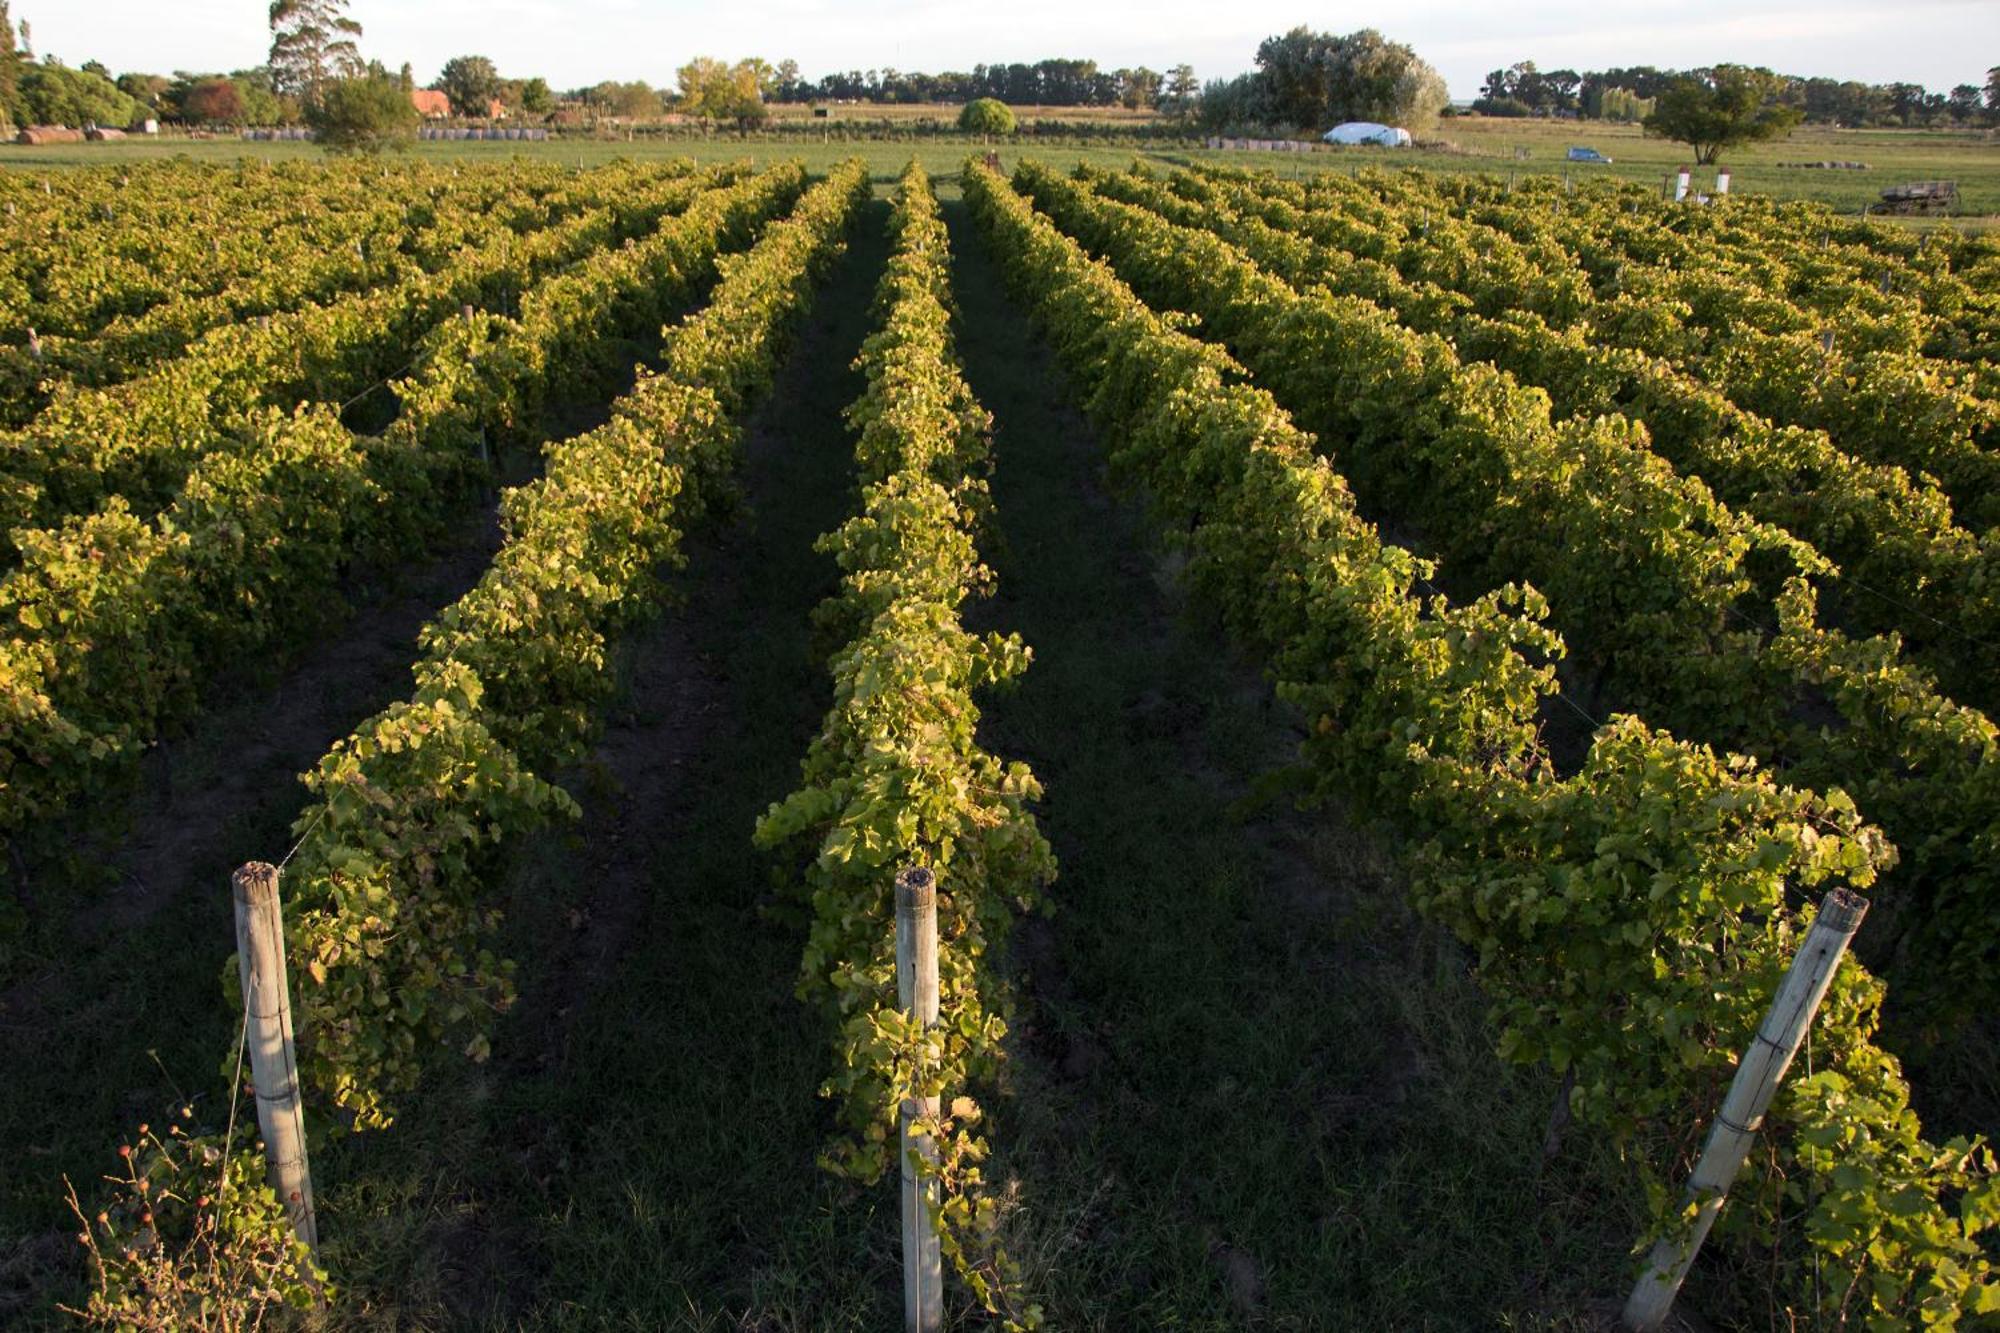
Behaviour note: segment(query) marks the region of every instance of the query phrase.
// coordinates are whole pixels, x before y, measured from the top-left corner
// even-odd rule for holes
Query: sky
[[[1250,69],[1260,39],[1301,24],[1338,34],[1373,25],[1410,46],[1443,73],[1455,98],[1472,99],[1487,71],[1522,60],[1579,70],[1641,64],[1676,67],[1732,62],[1868,82],[1913,81],[1942,92],[1959,83],[1984,84],[1988,66],[2000,65],[2000,0],[1709,0],[1534,0],[1512,5],[1462,0],[1406,0],[1395,8],[1311,7],[1260,0],[1006,0],[998,4],[909,0],[767,0],[726,6],[682,0],[350,0],[350,14],[363,25],[362,53],[395,68],[408,60],[424,83],[454,54],[489,55],[508,77],[542,76],[560,90],[612,79],[672,84],[674,69],[692,56],[795,58],[808,78],[840,69],[943,70],[1060,56],[1095,59],[1102,68],[1191,64],[1204,80]],[[72,66],[98,59],[115,71],[228,70],[260,64],[269,45],[266,0],[10,0],[13,18],[30,20],[36,55],[54,54]]]

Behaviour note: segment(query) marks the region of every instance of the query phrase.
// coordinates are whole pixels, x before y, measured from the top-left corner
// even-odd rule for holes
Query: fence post
[[[295,1056],[277,868],[265,863],[251,861],[232,874],[239,967],[247,1024],[247,1046],[252,1066],[257,1114],[274,1191],[288,1209],[296,1234],[317,1254],[316,1213],[307,1157],[301,1096]]]
[[[1828,893],[1748,1051],[1744,1054],[1688,1185],[1688,1198],[1699,1205],[1689,1233],[1657,1241],[1623,1311],[1624,1324],[1635,1333],[1646,1333],[1663,1327],[1687,1272],[1720,1211],[1731,1186],[1754,1141],[1773,1096],[1805,1036],[1868,906],[1865,897],[1838,887]]]
[[[901,1199],[906,1333],[941,1333],[943,1311],[941,1253],[931,1211],[938,1201],[938,1181],[918,1175],[912,1154],[935,1164],[937,1150],[929,1135],[912,1129],[918,1117],[936,1117],[941,1106],[939,1097],[907,1098],[899,1109],[901,1160]],[[938,1023],[939,1001],[935,877],[926,867],[912,867],[899,873],[895,882],[898,1006],[928,1027]]]

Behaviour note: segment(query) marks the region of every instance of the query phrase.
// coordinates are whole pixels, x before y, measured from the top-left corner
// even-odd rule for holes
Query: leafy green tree
[[[268,61],[276,92],[297,97],[305,107],[313,107],[330,81],[356,79],[365,71],[356,44],[362,32],[361,25],[346,14],[348,0],[272,0],[269,10],[269,23],[273,38]]]
[[[163,76],[141,73],[128,73],[118,76],[115,83],[119,90],[148,110],[158,110],[173,81]]]
[[[644,81],[628,82],[604,81],[584,91],[582,101],[598,116],[642,120],[658,116],[663,109],[660,94]]]
[[[1653,111],[1641,122],[1647,135],[1684,142],[1694,150],[1697,165],[1715,164],[1722,152],[1745,144],[1783,137],[1803,119],[1803,109],[1781,103],[1782,82],[1768,70],[1721,64],[1710,71],[1677,77],[1657,96]]]
[[[519,98],[521,109],[525,112],[533,115],[546,116],[556,109],[556,100],[546,80],[538,76],[524,81],[520,86]]]
[[[1137,110],[1155,107],[1159,101],[1163,81],[1161,74],[1142,66],[1134,69],[1118,70],[1115,75],[1119,83],[1121,103],[1128,109]]]
[[[1017,120],[1012,110],[1004,103],[992,98],[979,98],[970,102],[961,110],[957,128],[966,133],[990,136],[1014,134],[1017,129]]]
[[[1191,64],[1183,63],[1174,67],[1167,75],[1161,106],[1176,118],[1184,121],[1192,116],[1199,99],[1201,88]]]
[[[298,103],[280,96],[273,84],[270,69],[261,66],[251,69],[234,71],[229,76],[243,102],[245,123],[253,125],[275,125],[296,123],[301,119]]]
[[[1342,37],[1298,27],[1281,36],[1266,39],[1257,51],[1258,77],[1264,82],[1260,98],[1243,89],[1246,103],[1261,103],[1269,123],[1305,128],[1348,120],[1373,120],[1420,130],[1434,124],[1449,97],[1441,76],[1406,44],[1391,42],[1375,29],[1365,29]]]
[[[1200,97],[1198,119],[1202,128],[1219,133],[1224,133],[1276,125],[1281,118],[1271,98],[1269,81],[1259,73],[1246,73],[1227,79],[1212,80],[1205,84]]]
[[[1641,122],[1653,109],[1653,100],[1640,97],[1629,89],[1612,87],[1603,90],[1599,98],[1599,118],[1608,121],[1631,123]]]
[[[457,56],[447,61],[433,87],[446,94],[454,114],[463,117],[483,117],[489,114],[492,101],[501,94],[502,80],[493,61],[482,55]]]
[[[23,123],[25,116],[25,107],[20,94],[20,80],[23,62],[20,50],[16,47],[14,29],[9,15],[7,0],[0,0],[0,123],[15,125]]]
[[[1986,106],[1989,111],[2000,114],[2000,65],[1989,69],[1984,91]]]
[[[681,98],[679,109],[682,113],[713,121],[733,120],[741,124],[758,123],[765,118],[764,89],[776,72],[763,60],[743,60],[732,66],[713,57],[693,58],[676,72]]]
[[[26,65],[21,72],[19,89],[28,123],[61,125],[123,127],[139,118],[140,105],[103,76],[48,63]]]
[[[331,81],[321,86],[319,98],[306,107],[306,120],[323,148],[333,154],[378,154],[386,149],[403,150],[413,139],[420,115],[394,77],[369,76]]]

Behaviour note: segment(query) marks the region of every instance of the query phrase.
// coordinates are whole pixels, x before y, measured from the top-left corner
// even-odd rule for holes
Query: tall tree
[[[490,114],[492,101],[501,94],[502,80],[493,61],[485,56],[470,55],[451,58],[445,64],[433,88],[446,94],[454,114],[463,117],[483,117]]]
[[[1722,152],[1747,143],[1782,137],[1803,119],[1803,109],[1781,104],[1779,80],[1770,71],[1722,64],[1709,71],[1677,77],[1657,97],[1654,110],[1642,123],[1646,134],[1687,143],[1695,152],[1697,165],[1715,164]]]
[[[307,107],[317,104],[329,82],[359,77],[365,68],[358,51],[357,39],[362,35],[361,25],[346,14],[348,0],[272,0],[269,10],[269,23],[273,38],[268,62],[277,92],[297,97]]]
[[[19,86],[22,57],[15,44],[13,27],[8,11],[8,0],[0,0],[0,123],[17,124],[22,122],[24,115]]]
[[[1177,118],[1185,120],[1192,114],[1200,93],[1200,86],[1191,63],[1180,63],[1168,73],[1162,105]]]
[[[1345,120],[1373,120],[1422,129],[1434,123],[1449,97],[1441,77],[1407,45],[1390,41],[1373,28],[1338,37],[1301,27],[1262,42],[1255,58],[1273,123],[1309,128]]]
[[[2000,66],[1989,68],[1987,81],[1985,85],[1985,97],[1987,109],[2000,114]]]
[[[712,57],[696,57],[677,71],[677,80],[681,95],[680,112],[710,120],[735,120],[742,125],[764,120],[763,90],[772,72],[768,64],[760,59],[744,60],[733,66]]]
[[[1161,76],[1147,67],[1141,66],[1137,68],[1118,71],[1120,87],[1119,93],[1120,101],[1129,109],[1137,110],[1152,108],[1158,103],[1162,84]]]

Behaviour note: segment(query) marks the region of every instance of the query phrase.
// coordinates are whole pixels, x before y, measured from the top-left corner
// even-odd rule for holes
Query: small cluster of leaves
[[[132,1333],[174,1333],[189,1329],[251,1330],[262,1327],[273,1311],[310,1309],[330,1293],[325,1274],[295,1234],[287,1210],[266,1182],[262,1147],[255,1143],[232,1145],[224,1134],[191,1134],[193,1109],[185,1106],[165,1137],[141,1123],[135,1142],[120,1146],[120,1174],[105,1177],[108,1196],[94,1214],[88,1213],[72,1189],[68,1200],[80,1226],[76,1239],[88,1256],[92,1287],[84,1307],[67,1311],[87,1324]]]
[[[1555,687],[1550,659],[1562,651],[1539,593],[1511,585],[1463,606],[1423,592],[1432,566],[1379,538],[1317,446],[1227,354],[1166,322],[993,173],[968,165],[966,195],[1023,296],[1087,390],[1087,407],[1115,441],[1114,467],[1140,484],[1189,549],[1188,577],[1235,633],[1269,661],[1280,691],[1312,721],[1301,759],[1318,786],[1403,822],[1418,840],[1413,887],[1418,904],[1476,949],[1507,1057],[1574,1071],[1574,1108],[1629,1149],[1650,1182],[1663,1228],[1678,1218],[1677,1182],[1810,917],[1799,897],[1835,882],[1867,887],[1892,854],[1844,796],[1783,788],[1745,759],[1720,757],[1623,717],[1600,731],[1579,773],[1559,779],[1545,758],[1535,716]],[[1873,1041],[1882,987],[1851,957],[1842,966],[1814,1031],[1821,1081],[1797,1083],[1770,1116],[1774,1153],[1755,1164],[1723,1231],[1768,1240],[1777,1289],[1810,1303],[1813,1254],[1840,1271],[1857,1315],[1890,1322],[1923,1313],[1938,1328],[1989,1309],[2000,1281],[1978,1238],[1991,1230],[1990,1156],[1978,1142],[1924,1143],[1894,1063]],[[1831,1177],[1840,1160],[1819,1140],[1831,1119],[1869,1137],[1872,1177]],[[1138,261],[1168,271],[1176,261],[1149,251]],[[1786,1220],[1805,1212],[1803,1244]]]
[[[822,1157],[829,1170],[870,1183],[897,1164],[900,1107],[910,1098],[940,1099],[995,1075],[1010,999],[991,958],[1019,912],[1031,909],[1054,874],[1054,858],[1028,807],[1041,791],[1025,764],[1005,762],[978,746],[974,692],[1016,678],[1031,654],[1017,635],[973,635],[959,621],[965,599],[991,592],[993,579],[974,546],[986,502],[991,422],[963,380],[952,346],[947,238],[928,179],[914,161],[901,177],[891,224],[897,247],[877,296],[878,327],[859,357],[869,388],[849,410],[862,486],[862,510],[819,543],[843,569],[842,589],[819,609],[820,625],[844,641],[830,661],[836,699],[803,764],[803,785],[759,820],[755,838],[764,847],[801,844],[813,849],[796,892],[812,913],[799,993],[823,1006],[834,1029],[835,1072],[822,1091],[837,1100],[844,1134]],[[948,1113],[918,1121],[937,1145],[937,1160],[912,1159],[941,1186],[934,1218],[944,1251],[977,1299],[1014,1329],[1039,1326],[1040,1311],[1020,1301],[1015,1267],[998,1243],[998,1207],[984,1187],[978,1104],[962,1093],[951,1097]],[[894,878],[913,865],[934,871],[937,887],[940,1023],[929,1027],[898,1007]]]

